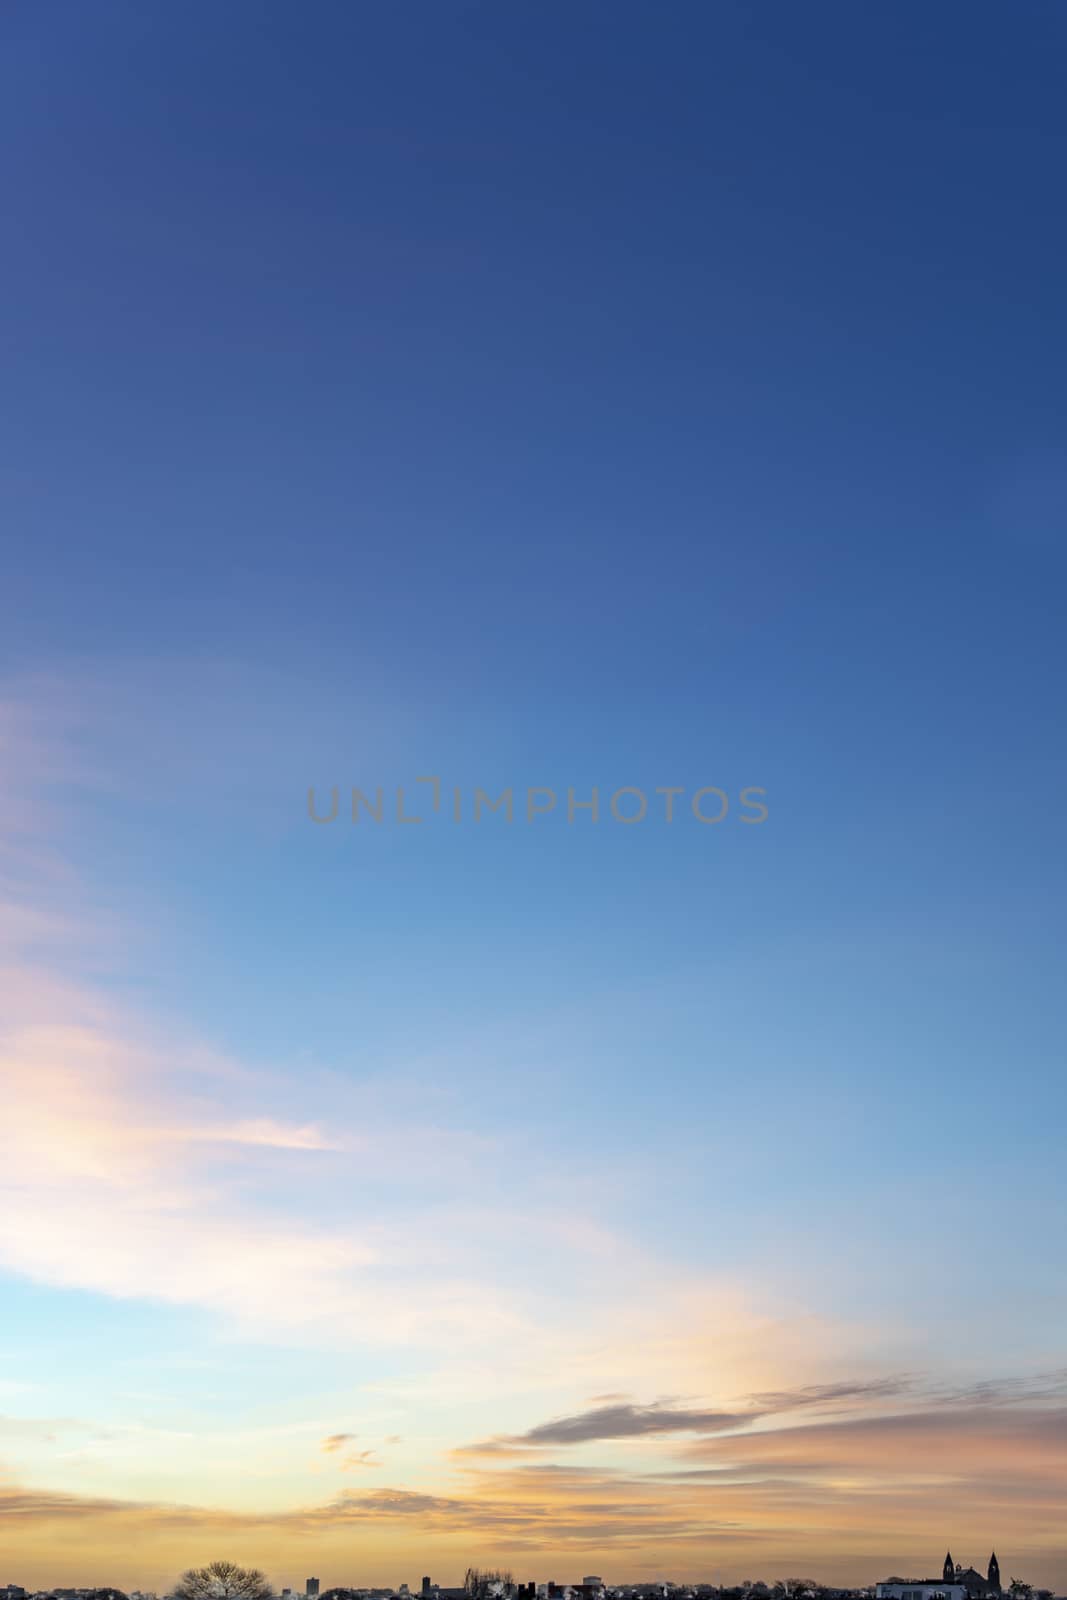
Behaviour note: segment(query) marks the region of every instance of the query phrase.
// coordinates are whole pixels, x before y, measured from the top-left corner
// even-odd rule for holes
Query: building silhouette
[[[959,1563],[953,1563],[951,1552],[947,1551],[943,1567],[943,1583],[961,1585],[966,1591],[971,1600],[985,1600],[985,1597],[1001,1594],[1002,1590],[999,1566],[995,1551],[991,1553],[985,1578],[972,1567],[963,1568]]]

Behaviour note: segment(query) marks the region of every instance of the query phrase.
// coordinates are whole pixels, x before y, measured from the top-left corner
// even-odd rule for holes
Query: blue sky
[[[1,23],[6,175],[0,631],[6,1097],[15,1121],[0,1275],[11,1345],[0,1368],[0,1481],[28,1507],[15,1553],[34,1582],[78,1581],[92,1552],[99,1581],[164,1583],[214,1537],[296,1579],[309,1539],[334,1576],[396,1577],[415,1541],[449,1578],[477,1555],[636,1574],[812,1568],[858,1581],[941,1559],[944,1518],[1036,1578],[1064,1583],[1051,1504],[1062,1326],[1064,517],[1064,16],[1060,7],[749,5],[143,6],[10,5]],[[307,787],[412,792],[426,773],[459,790],[553,787],[559,808],[538,821],[311,826]],[[641,1410],[819,1389],[820,1439],[741,1416],[779,1463],[698,1491],[671,1478],[716,1441]],[[608,1393],[628,1396],[631,1432],[548,1458],[523,1435]],[[612,823],[613,790],[685,788],[677,822]],[[889,1424],[917,1429],[939,1476],[919,1484],[886,1443]],[[685,807],[705,784],[735,798],[721,826],[700,826]],[[566,793],[598,786],[604,816],[566,823]],[[744,826],[735,799],[747,784],[766,790],[767,823]],[[58,1557],[56,1494],[75,1510]]]

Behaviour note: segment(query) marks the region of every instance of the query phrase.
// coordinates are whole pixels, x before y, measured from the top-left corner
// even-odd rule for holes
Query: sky
[[[1059,4],[557,3],[9,3],[0,16],[3,361],[0,367],[0,1580],[167,1589],[182,1567],[221,1556],[258,1564],[279,1584],[458,1582],[471,1561],[554,1579],[926,1576],[954,1557],[1067,1592],[1067,1279],[1064,1272],[1064,694],[1066,13]]]

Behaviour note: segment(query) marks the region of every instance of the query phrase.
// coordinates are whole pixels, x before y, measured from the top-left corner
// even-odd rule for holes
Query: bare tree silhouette
[[[173,1591],[174,1600],[271,1600],[272,1594],[271,1584],[259,1569],[247,1569],[228,1561],[214,1561],[203,1567],[186,1571],[179,1580]]]

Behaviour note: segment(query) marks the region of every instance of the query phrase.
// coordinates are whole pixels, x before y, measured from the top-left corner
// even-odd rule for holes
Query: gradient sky
[[[943,1553],[1066,1589],[1067,1403],[1064,1129],[1065,244],[1067,14],[1061,4],[543,4],[15,3],[0,14],[3,162],[0,666],[0,1088],[0,1581],[165,1586],[183,1565],[223,1555],[264,1565],[278,1583],[459,1579],[468,1561],[505,1562],[521,1577],[877,1577],[939,1571]],[[619,787],[686,789],[674,821],[613,822],[607,798]],[[515,788],[516,821],[430,811],[427,774],[463,796]],[[386,791],[387,821],[345,821],[350,787]],[[688,796],[714,784],[733,800],[721,825],[697,823]],[[336,824],[308,821],[308,786],[343,791]],[[525,821],[529,785],[558,791],[555,813]],[[742,787],[766,790],[767,821],[741,821]],[[598,785],[603,815],[564,814]],[[395,822],[397,785],[426,820]]]

